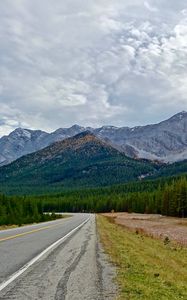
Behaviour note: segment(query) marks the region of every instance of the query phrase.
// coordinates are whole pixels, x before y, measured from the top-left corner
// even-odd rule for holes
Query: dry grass
[[[131,231],[116,224],[112,218],[108,218],[100,215],[96,217],[101,240],[112,261],[117,267],[117,278],[121,291],[119,298],[119,300],[132,299],[147,299],[151,300],[166,299],[187,299],[187,249],[180,247],[182,246],[175,247],[168,243],[145,236]]]
[[[141,233],[155,238],[165,240],[165,238],[169,238],[169,240],[177,243],[183,246],[187,246],[187,219],[183,219],[170,217],[166,217],[159,215],[141,214],[131,213],[133,214],[125,213],[116,213],[112,214],[110,213],[104,215],[114,218],[116,223],[125,227],[135,232]]]
[[[0,230],[5,230],[9,229],[16,228],[19,226],[17,225],[2,225],[1,227],[0,225]]]

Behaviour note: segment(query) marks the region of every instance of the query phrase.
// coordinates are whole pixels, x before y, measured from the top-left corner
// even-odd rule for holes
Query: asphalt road
[[[7,230],[0,232],[0,299],[14,299],[25,300],[40,299],[89,300],[113,299],[116,293],[116,289],[112,281],[114,274],[114,270],[109,264],[105,255],[102,250],[97,237],[95,221],[95,216],[86,214],[76,214],[70,218]],[[20,270],[44,251],[53,244],[61,239],[61,241],[41,256],[22,273],[14,279],[13,274],[19,274]],[[66,235],[82,224],[84,224],[64,240],[63,239]],[[10,283],[6,286],[10,279]]]

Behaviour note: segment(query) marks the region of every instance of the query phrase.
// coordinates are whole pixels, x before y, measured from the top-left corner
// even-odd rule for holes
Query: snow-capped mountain
[[[169,119],[158,124],[134,127],[135,128],[123,127],[105,126],[98,128],[82,127],[78,125],[75,125],[69,128],[61,128],[51,133],[49,133],[39,130],[34,130],[18,128],[8,135],[1,138],[0,141],[0,165],[8,164],[10,162],[26,154],[34,152],[43,148],[57,141],[63,140],[67,138],[88,130],[95,134],[98,137],[103,140],[107,141],[119,150],[124,152],[127,156],[139,158],[143,158],[168,162],[173,162],[187,159],[187,112],[182,111]]]

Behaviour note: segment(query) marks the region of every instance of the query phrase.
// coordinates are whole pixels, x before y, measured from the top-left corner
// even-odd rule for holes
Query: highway
[[[96,231],[95,216],[87,214],[74,214],[72,217],[18,228],[0,231],[0,299],[14,299],[21,300],[44,299],[85,300],[113,299],[117,290],[112,282],[114,274],[113,268],[107,261],[106,257],[101,248]]]

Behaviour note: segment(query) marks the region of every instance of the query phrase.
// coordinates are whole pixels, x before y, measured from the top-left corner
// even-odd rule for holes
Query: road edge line
[[[36,262],[43,256],[48,252],[57,246],[57,245],[62,243],[75,232],[82,227],[90,220],[90,215],[86,220],[79,225],[73,229],[67,234],[63,237],[58,240],[49,246],[39,254],[35,257],[32,259],[17,271],[13,274],[5,281],[0,284],[0,292],[4,289],[21,275],[30,267]]]

